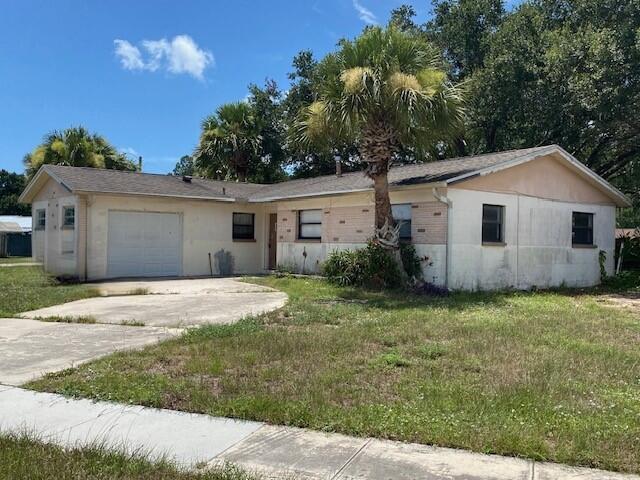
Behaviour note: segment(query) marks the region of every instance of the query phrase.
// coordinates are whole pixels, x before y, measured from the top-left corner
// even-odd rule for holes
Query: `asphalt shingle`
[[[209,180],[194,178],[188,183],[178,176],[54,165],[44,165],[44,169],[73,192],[86,192],[145,195],[226,200],[245,200],[257,202],[279,199],[367,190],[373,188],[373,182],[361,172],[346,173],[340,176],[329,175],[306,179],[292,180],[275,184],[267,185]],[[390,169],[389,182],[391,186],[398,186],[437,182],[513,160],[538,151],[542,152],[551,146],[545,146],[474,156],[464,157],[428,163],[397,166]]]

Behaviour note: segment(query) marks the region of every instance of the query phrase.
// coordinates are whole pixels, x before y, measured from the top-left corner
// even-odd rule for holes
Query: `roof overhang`
[[[223,197],[178,195],[131,192],[119,191],[109,191],[103,190],[97,191],[77,190],[72,193],[80,195],[118,195],[142,197],[165,198],[192,200],[214,201],[225,202],[234,202],[242,200],[238,198]]]
[[[371,192],[375,191],[372,187],[358,189],[310,193],[306,194],[288,195],[266,197],[257,199],[248,198],[248,203],[263,203],[275,201],[283,201],[322,197],[340,195],[346,195],[350,194]],[[389,184],[389,191],[404,191],[412,189],[425,188],[437,188],[446,187],[446,182],[427,182],[408,185],[399,185]]]
[[[49,179],[53,179],[71,193],[72,192],[71,188],[67,185],[58,177],[47,169],[43,164],[22,192],[18,199],[19,203],[31,203],[37,194],[44,186]]]
[[[514,159],[448,179],[445,183],[450,185],[465,181],[475,177],[488,175],[529,162],[537,158],[553,155],[560,160],[573,171],[610,197],[614,202],[617,207],[631,207],[632,203],[628,197],[600,176],[584,165],[564,149],[557,145],[552,145],[546,148]]]

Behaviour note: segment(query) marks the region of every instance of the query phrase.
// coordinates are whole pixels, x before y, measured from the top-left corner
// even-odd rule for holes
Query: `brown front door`
[[[276,261],[277,239],[277,214],[269,214],[269,230],[268,253],[268,267],[271,271],[276,269]]]

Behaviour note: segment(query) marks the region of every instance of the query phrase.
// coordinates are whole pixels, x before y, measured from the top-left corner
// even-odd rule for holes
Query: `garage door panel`
[[[127,212],[109,212],[108,248],[108,277],[158,276],[176,276],[180,274],[182,233],[179,215],[171,213]]]

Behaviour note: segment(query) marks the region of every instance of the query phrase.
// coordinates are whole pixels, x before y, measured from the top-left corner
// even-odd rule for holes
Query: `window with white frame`
[[[38,230],[44,230],[46,226],[46,210],[44,209],[37,209],[35,213],[36,220],[35,225],[35,229]]]
[[[255,240],[254,224],[255,216],[253,213],[239,213],[233,212],[233,221],[232,236],[233,240]]]
[[[322,209],[314,209],[312,210],[300,210],[298,213],[298,239],[307,240],[321,240],[322,220]]]
[[[593,213],[573,212],[572,217],[572,245],[593,246]]]
[[[497,205],[483,204],[482,223],[482,242],[486,244],[499,244],[504,243],[504,206]]]
[[[71,229],[75,228],[75,206],[63,206],[63,222],[62,226],[66,229]]]
[[[410,241],[412,237],[411,221],[412,219],[412,204],[397,204],[392,206],[392,215],[395,222],[400,224],[400,230],[399,232],[401,240],[406,240]]]

